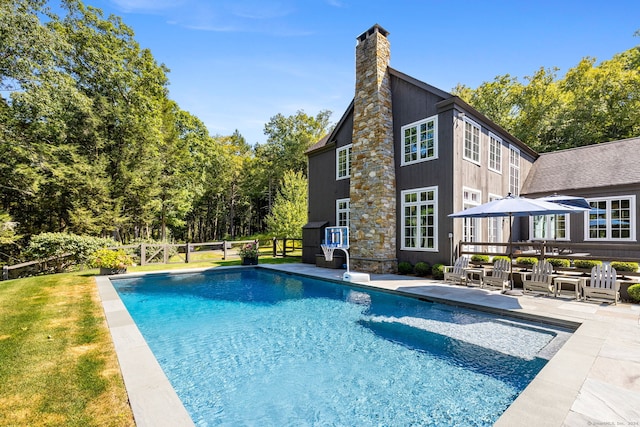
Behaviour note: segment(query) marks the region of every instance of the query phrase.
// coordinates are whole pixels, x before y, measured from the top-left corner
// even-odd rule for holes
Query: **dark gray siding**
[[[453,183],[451,169],[453,160],[451,147],[452,135],[452,109],[438,116],[438,158],[410,165],[401,166],[403,151],[402,127],[415,122],[438,114],[436,104],[444,99],[438,95],[417,87],[411,83],[393,76],[391,80],[393,97],[394,140],[397,198],[397,255],[398,261],[407,261],[413,264],[420,261],[428,262],[429,264],[446,263],[449,258],[449,246],[448,233],[451,229],[452,220],[447,217],[450,212]],[[438,252],[413,251],[401,250],[402,244],[402,202],[401,194],[402,190],[438,186]]]

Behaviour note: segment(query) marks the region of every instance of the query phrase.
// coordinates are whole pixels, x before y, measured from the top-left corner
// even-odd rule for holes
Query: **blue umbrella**
[[[591,206],[587,200],[581,197],[552,194],[554,195],[542,197],[535,200],[540,200],[570,206],[581,208],[590,209]]]
[[[570,206],[556,202],[514,196],[509,193],[506,197],[494,200],[484,204],[453,213],[447,216],[454,218],[468,218],[509,217],[509,225],[511,230],[513,217],[575,213],[588,211],[589,207]],[[510,232],[509,249],[510,258],[512,258],[512,232]],[[511,286],[513,287],[513,282],[512,269],[510,269]]]

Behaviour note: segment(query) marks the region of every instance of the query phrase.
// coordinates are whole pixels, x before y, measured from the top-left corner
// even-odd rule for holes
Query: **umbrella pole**
[[[510,212],[509,217],[510,236],[509,247],[510,269],[510,282],[511,290],[515,289],[514,288],[513,271],[513,254],[512,241],[513,235],[512,222],[512,215]]]

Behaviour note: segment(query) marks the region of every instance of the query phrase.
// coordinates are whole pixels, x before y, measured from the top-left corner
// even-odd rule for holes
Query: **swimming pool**
[[[547,361],[551,341],[560,333],[553,328],[491,316],[483,313],[314,279],[258,269],[236,270],[195,274],[156,275],[112,281],[123,301],[183,402],[197,425],[289,425],[312,424],[335,425],[492,425]]]

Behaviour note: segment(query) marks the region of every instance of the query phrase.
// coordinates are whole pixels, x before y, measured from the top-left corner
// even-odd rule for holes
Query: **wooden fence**
[[[239,257],[238,250],[244,245],[255,242],[254,240],[226,241],[214,242],[171,244],[167,243],[143,243],[132,245],[119,246],[110,249],[123,249],[130,254],[138,265],[184,263],[206,261],[226,260]],[[6,280],[60,271],[61,262],[70,254],[62,257],[52,257],[46,260],[40,260],[27,262],[9,266],[3,266],[1,280]],[[286,238],[274,238],[259,243],[259,253],[277,256],[301,257],[302,239]]]

